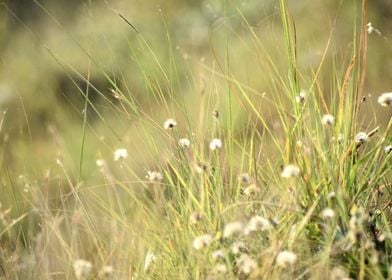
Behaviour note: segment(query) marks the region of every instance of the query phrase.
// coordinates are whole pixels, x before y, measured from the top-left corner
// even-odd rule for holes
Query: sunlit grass
[[[63,124],[64,131],[50,127],[51,144],[29,151],[26,142],[8,143],[2,125],[10,121],[5,113],[0,120],[0,132],[3,137],[1,176],[3,195],[0,199],[0,275],[6,279],[327,279],[381,279],[391,277],[391,147],[392,120],[382,124],[377,117],[377,111],[391,111],[390,92],[381,96],[375,103],[370,121],[363,123],[362,106],[368,102],[365,98],[366,49],[368,37],[365,9],[359,5],[353,12],[352,44],[348,51],[327,56],[332,48],[328,39],[316,68],[301,72],[298,62],[297,31],[286,1],[281,0],[279,8],[281,26],[278,50],[267,45],[239,9],[231,18],[226,14],[214,27],[213,33],[219,31],[219,44],[211,45],[212,55],[201,60],[187,54],[177,55],[163,13],[160,20],[170,51],[163,60],[158,54],[161,42],[154,42],[121,14],[120,18],[136,38],[129,42],[128,54],[136,70],[135,76],[144,82],[143,95],[126,85],[126,76],[113,76],[85,49],[88,63],[108,81],[110,95],[95,86],[90,77],[91,72],[81,73],[52,49],[47,49],[49,55],[75,85],[75,94],[82,96],[82,108],[75,108],[77,125]],[[252,54],[254,65],[250,65],[232,50],[233,45]],[[256,68],[263,77],[263,86],[245,77]],[[7,160],[5,149],[11,145],[17,163]],[[233,31],[232,18],[241,23],[241,35]],[[92,90],[102,99],[97,105],[90,99]],[[321,81],[326,71],[330,71],[328,88]],[[32,135],[21,130],[22,138],[35,143]],[[186,87],[180,88],[180,79],[186,80]],[[29,124],[29,113],[25,111],[25,122]],[[340,56],[350,57],[342,61],[337,62]],[[52,162],[49,167],[41,163]],[[77,78],[85,85],[79,86]]]

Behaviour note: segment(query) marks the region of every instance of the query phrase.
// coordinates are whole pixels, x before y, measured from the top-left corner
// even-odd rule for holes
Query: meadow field
[[[0,0],[0,279],[133,279],[332,279],[392,279],[392,2],[388,0],[367,1],[363,0],[201,0],[197,1],[175,0],[100,0]]]

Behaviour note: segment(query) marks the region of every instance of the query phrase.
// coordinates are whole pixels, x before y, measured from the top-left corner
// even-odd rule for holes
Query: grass
[[[113,75],[80,45],[88,60],[87,74],[81,72],[48,47],[47,52],[75,85],[75,93],[83,97],[81,111],[75,104],[76,120],[80,125],[69,125],[58,116],[61,130],[55,125],[50,128],[50,145],[36,140],[35,132],[21,129],[21,140],[9,142],[3,125],[12,122],[4,113],[0,122],[2,139],[0,176],[2,187],[0,214],[0,277],[6,279],[306,279],[388,279],[392,277],[391,186],[391,153],[385,150],[391,142],[392,121],[389,106],[374,105],[371,110],[363,108],[373,99],[365,101],[368,41],[366,0],[355,4],[352,10],[352,41],[348,52],[331,51],[338,14],[333,21],[329,37],[316,67],[304,70],[300,66],[297,27],[286,1],[279,2],[280,26],[272,36],[278,36],[278,49],[268,46],[240,9],[229,15],[229,3],[225,1],[223,21],[216,24],[213,31],[224,37],[210,44],[212,55],[200,61],[180,48],[177,53],[164,14],[160,14],[169,51],[163,58],[159,47],[124,15],[119,16],[135,37],[129,40],[127,53],[137,72],[133,79],[143,82],[138,91],[127,85],[125,75]],[[96,87],[91,78],[91,71],[99,71],[109,83],[113,97]],[[263,87],[248,74],[256,70],[263,83]],[[387,122],[378,117],[380,109],[388,112]],[[23,109],[28,128],[31,120],[27,110]],[[91,100],[93,92],[101,99],[99,104]],[[189,146],[178,144],[183,137],[189,140]],[[173,118],[172,125],[164,125],[165,120]],[[242,61],[241,53],[248,53]]]

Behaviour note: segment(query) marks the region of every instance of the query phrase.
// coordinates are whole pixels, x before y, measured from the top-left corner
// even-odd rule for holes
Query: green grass
[[[375,96],[366,101],[367,45],[373,35],[366,32],[367,17],[365,3],[354,3],[351,8],[352,35],[349,49],[338,51],[334,42],[339,11],[335,15],[316,67],[304,67],[299,60],[303,36],[286,1],[280,0],[277,13],[264,24],[276,32],[262,37],[242,10],[224,0],[222,20],[215,22],[210,31],[209,55],[202,59],[180,47],[176,49],[174,36],[163,11],[159,14],[162,24],[157,42],[152,34],[133,24],[126,16],[108,8],[128,29],[126,58],[133,67],[132,76],[111,71],[105,62],[95,59],[90,50],[76,41],[87,62],[87,71],[80,70],[49,46],[46,53],[75,86],[74,94],[83,96],[81,104],[75,103],[71,115],[58,104],[48,132],[39,129],[23,99],[18,103],[23,113],[19,127],[13,127],[6,112],[0,119],[1,150],[0,245],[0,279],[346,279],[388,279],[392,278],[391,185],[391,153],[384,150],[391,142],[392,132],[391,106],[383,107],[376,103]],[[99,89],[90,78],[97,73],[106,79],[111,89]],[[128,157],[114,161],[114,153],[121,148],[127,149]],[[164,121],[174,118],[177,124],[173,129],[164,129]],[[209,143],[215,138],[222,140],[222,146],[212,150]],[[356,135],[363,130],[369,138],[363,142],[356,141]],[[322,124],[325,113],[333,116],[332,124]],[[190,139],[190,147],[183,147],[178,144],[181,138]],[[220,249],[224,255],[216,261],[213,253]],[[92,91],[101,99],[95,104],[91,98]],[[302,101],[298,99],[301,89],[306,93]],[[48,104],[57,104],[55,100],[47,99]],[[256,216],[261,224],[253,225]],[[380,118],[380,111],[388,118]]]

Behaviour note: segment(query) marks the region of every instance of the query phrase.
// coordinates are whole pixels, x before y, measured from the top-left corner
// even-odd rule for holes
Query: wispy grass
[[[228,279],[381,279],[391,277],[391,156],[386,148],[391,142],[392,120],[383,126],[374,114],[370,122],[362,123],[366,79],[367,33],[366,0],[353,8],[353,35],[351,48],[343,54],[337,52],[329,56],[337,17],[334,22],[316,68],[301,72],[298,63],[298,49],[296,21],[285,1],[279,1],[279,48],[270,48],[240,9],[231,12],[229,1],[225,1],[223,20],[216,22],[214,28],[224,32],[224,42],[216,45],[210,40],[214,54],[203,60],[176,50],[164,13],[159,11],[168,50],[164,59],[160,54],[160,44],[152,41],[123,14],[111,9],[136,37],[129,39],[127,52],[144,86],[140,95],[130,87],[109,73],[84,49],[89,65],[87,74],[77,70],[49,48],[49,53],[64,72],[76,74],[86,84],[84,89],[68,74],[84,101],[77,132],[65,134],[53,129],[51,135],[56,141],[56,155],[50,166],[32,174],[7,161],[2,147],[1,180],[4,192],[0,206],[0,275],[6,279]],[[111,97],[91,83],[92,66],[108,80]],[[232,49],[240,41],[254,60],[254,66],[243,62]],[[257,68],[269,83],[257,87],[247,79],[247,73]],[[90,99],[93,89],[104,102],[98,105]],[[88,118],[88,107],[98,116],[95,122]],[[8,121],[5,113],[0,122],[0,134],[5,135],[1,127]],[[235,31],[234,22],[240,22],[241,32]],[[323,75],[332,80],[326,86],[322,81]],[[377,105],[374,111],[391,109]],[[190,142],[189,146],[178,142],[185,138]],[[70,156],[64,143],[70,144]],[[40,158],[31,159],[30,166]]]

